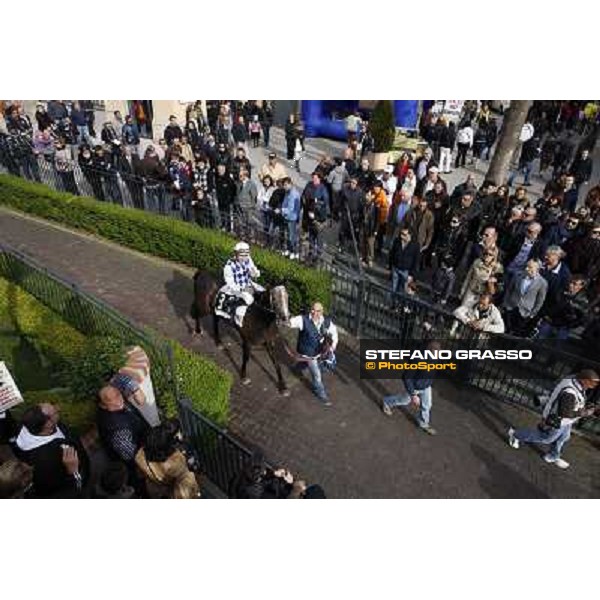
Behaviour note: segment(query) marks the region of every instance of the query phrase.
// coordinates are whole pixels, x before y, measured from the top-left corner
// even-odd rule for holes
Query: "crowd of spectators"
[[[270,102],[209,102],[204,115],[198,103],[190,105],[183,126],[172,116],[157,146],[150,143],[140,157],[140,136],[134,115],[116,115],[99,131],[102,144],[90,145],[90,129],[77,102],[69,107],[56,100],[40,106],[35,114],[36,132],[20,106],[7,107],[0,157],[10,172],[38,180],[41,164],[51,164],[64,190],[79,194],[76,164],[97,199],[123,203],[123,190],[128,189],[133,206],[180,216],[204,226],[223,228],[251,242],[258,241],[294,260],[301,258],[302,239],[307,242],[307,260],[320,257],[325,229],[336,227],[339,252],[358,252],[365,267],[384,268],[391,283],[393,309],[398,293],[416,293],[442,306],[448,304],[459,319],[479,327],[479,319],[464,317],[488,301],[502,313],[502,331],[529,337],[567,337],[575,333],[590,336],[598,329],[597,311],[600,285],[600,186],[595,186],[583,197],[582,190],[593,172],[591,155],[598,132],[598,105],[593,102],[534,102],[524,128],[529,134],[515,151],[507,182],[484,181],[479,188],[468,170],[464,182],[449,190],[445,177],[452,169],[491,159],[498,132],[498,119],[487,103],[467,102],[457,123],[425,111],[418,128],[427,147],[415,154],[407,152],[382,172],[374,172],[366,153],[373,147],[368,122],[359,112],[347,116],[348,144],[339,157],[322,156],[303,189],[296,189],[287,169],[300,167],[304,144],[302,124],[291,114],[284,128],[288,163],[271,151],[266,162],[258,168],[248,159],[248,144],[269,146],[274,111]],[[528,190],[535,165],[546,183],[542,196],[531,195]]]
[[[201,477],[195,454],[183,438],[178,420],[170,418],[152,428],[137,407],[145,400],[136,378],[118,372],[100,389],[97,400],[96,423],[98,446],[93,441],[96,436],[86,433],[85,441],[61,419],[60,406],[49,403],[41,403],[28,407],[18,420],[8,411],[3,412],[0,421],[0,444],[4,444],[2,462],[13,463],[18,460],[29,469],[29,477],[13,467],[27,485],[25,490],[12,489],[12,494],[21,494],[26,498],[70,498],[121,499],[146,498],[197,499],[201,497],[201,486],[207,482]],[[320,486],[307,486],[303,480],[295,479],[287,469],[269,467],[261,453],[256,452],[248,456],[244,468],[229,482],[228,496],[236,498],[325,498]],[[0,493],[4,493],[11,482],[3,481]],[[5,452],[9,447],[14,458],[8,460]]]

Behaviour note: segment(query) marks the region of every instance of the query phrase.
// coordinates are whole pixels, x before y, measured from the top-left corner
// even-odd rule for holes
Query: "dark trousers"
[[[286,137],[287,151],[287,159],[289,160],[293,160],[294,156],[295,144],[295,139],[287,138]]]
[[[263,134],[265,147],[268,147],[270,142],[270,126],[263,125]]]
[[[387,227],[387,223],[382,223],[378,226],[376,239],[375,244],[375,256],[380,257],[382,253],[383,245],[384,240]]]
[[[455,168],[464,167],[466,163],[466,156],[469,149],[469,144],[465,144],[457,143],[457,154],[455,164]]]
[[[528,337],[531,332],[534,319],[524,318],[517,308],[505,311],[505,320],[507,332],[518,337]]]

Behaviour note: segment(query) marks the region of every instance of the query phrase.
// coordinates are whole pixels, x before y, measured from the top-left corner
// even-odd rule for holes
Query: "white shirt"
[[[15,442],[19,448],[24,451],[30,451],[42,446],[43,446],[56,439],[65,439],[65,436],[58,426],[56,427],[56,431],[52,434],[44,436],[33,435],[24,425],[22,427]]]
[[[337,327],[334,325],[332,320],[331,320],[329,328],[324,331],[331,336],[332,340],[332,351],[336,349],[338,342],[338,336]],[[299,315],[291,318],[289,322],[289,327],[294,329],[303,330],[303,316]],[[315,321],[315,320],[310,317],[318,331],[319,331],[324,321],[324,317],[321,317]]]
[[[459,129],[457,136],[457,142],[463,144],[469,144],[471,147],[473,144],[473,129],[469,126]]]
[[[397,178],[391,174],[387,180],[388,181],[381,179],[382,185],[385,192],[388,201],[388,205],[391,204],[394,194],[397,188]]]

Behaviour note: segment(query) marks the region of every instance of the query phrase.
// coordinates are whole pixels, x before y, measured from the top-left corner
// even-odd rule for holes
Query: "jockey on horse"
[[[238,242],[234,248],[234,256],[228,260],[224,267],[223,273],[225,284],[219,291],[216,298],[215,313],[220,316],[227,318],[235,317],[236,326],[242,327],[243,318],[248,308],[254,301],[254,295],[265,291],[266,289],[252,280],[260,277],[260,272],[256,267],[250,255],[250,246],[244,242]]]

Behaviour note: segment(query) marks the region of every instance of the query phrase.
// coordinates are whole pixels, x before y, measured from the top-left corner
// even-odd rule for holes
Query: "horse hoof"
[[[242,385],[248,386],[251,382],[251,379],[248,377],[246,377],[241,380]]]
[[[224,350],[224,345],[221,343],[220,343],[216,345],[217,349],[220,350]]]
[[[285,388],[286,389],[280,390],[281,397],[290,397],[291,393],[289,389]]]

